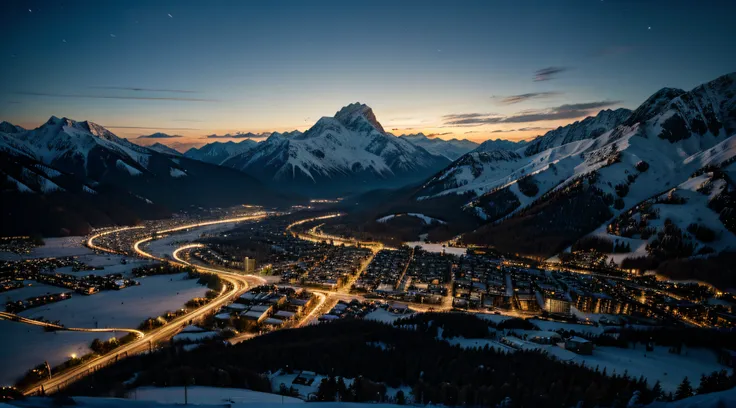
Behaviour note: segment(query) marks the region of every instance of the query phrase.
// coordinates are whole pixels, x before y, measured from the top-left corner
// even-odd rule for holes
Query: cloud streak
[[[139,92],[155,92],[178,93],[198,93],[197,91],[189,90],[167,89],[148,88],[134,87],[107,86],[91,86],[87,88],[94,89],[119,90]]]
[[[156,127],[134,126],[110,126],[106,125],[103,127],[111,129],[131,129],[154,130],[199,130],[201,129],[193,128],[164,128]]]
[[[516,104],[536,99],[543,99],[563,94],[559,92],[537,92],[535,93],[528,93],[503,97],[500,99],[500,103],[506,105]]]
[[[27,92],[16,92],[17,95],[44,97],[67,98],[99,99],[135,100],[162,101],[193,102],[219,102],[216,100],[210,99],[192,98],[170,97],[158,97],[136,96],[97,95],[79,94],[61,94],[53,93],[31,92]]]
[[[543,81],[547,81],[552,79],[558,74],[564,72],[569,69],[565,67],[547,67],[536,71],[533,80],[536,82]]]
[[[245,133],[239,133],[233,134],[217,135],[215,134],[207,135],[203,138],[212,139],[237,139],[254,138],[252,139],[261,138],[265,138],[271,135],[271,132],[267,132],[260,134],[256,134],[249,132]]]
[[[516,123],[525,123],[543,121],[567,119],[573,119],[589,115],[597,109],[613,106],[620,103],[620,101],[599,101],[573,104],[566,104],[542,110],[526,110],[510,116],[495,116],[491,115],[485,116],[477,114],[455,114],[442,116],[445,120],[444,125],[449,126],[477,126],[487,124]]]

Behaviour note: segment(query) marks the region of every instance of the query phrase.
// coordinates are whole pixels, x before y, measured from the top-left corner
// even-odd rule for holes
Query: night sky
[[[397,134],[420,132],[446,138],[529,138],[607,108],[627,107],[632,109],[661,87],[689,88],[736,70],[736,1],[559,0],[519,1],[292,1],[1,1],[2,24],[0,32],[0,119],[34,128],[53,115],[97,122],[118,134],[130,138],[159,131],[184,136],[166,141],[181,145],[205,143],[204,134],[304,130],[322,116],[330,116],[347,103],[359,101],[370,105],[385,128]]]

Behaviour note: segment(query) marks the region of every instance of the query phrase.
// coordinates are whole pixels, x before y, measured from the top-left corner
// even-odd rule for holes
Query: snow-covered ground
[[[153,276],[137,279],[141,284],[116,291],[105,291],[89,296],[77,295],[68,300],[35,308],[22,312],[22,316],[30,318],[37,318],[42,317],[49,320],[58,320],[67,327],[99,328],[108,327],[135,328],[147,318],[159,316],[165,312],[179,309],[190,299],[203,296],[208,289],[204,286],[198,285],[196,279],[184,279],[186,274]]]
[[[442,220],[436,218],[430,217],[420,213],[406,213],[404,214],[393,214],[382,217],[376,220],[377,222],[381,223],[385,223],[395,218],[403,216],[409,216],[417,218],[421,220],[426,224],[429,225],[433,223],[446,224],[446,222]]]
[[[9,302],[13,302],[39,296],[50,294],[55,294],[67,292],[71,292],[71,290],[40,283],[33,281],[26,281],[26,286],[22,288],[12,290],[0,293],[0,301],[4,303]]]
[[[150,401],[142,401],[130,399],[102,398],[90,397],[73,397],[76,407],[85,408],[174,408],[181,407],[181,404],[169,403],[169,404]],[[389,404],[352,403],[336,402],[314,402],[310,403],[310,408],[399,408],[403,406]],[[24,400],[12,401],[12,405],[7,405],[10,407],[33,408],[53,408],[58,406],[51,397],[47,397],[43,398],[39,397],[34,397]],[[282,404],[279,397],[278,402],[270,402],[238,403],[226,404],[231,408],[270,408],[299,407],[303,405],[294,402],[286,402]],[[207,404],[200,404],[199,408],[223,408],[224,404],[211,405]]]
[[[412,248],[418,246],[424,250],[430,252],[439,253],[446,252],[444,253],[460,256],[464,256],[467,252],[466,248],[445,246],[439,243],[428,243],[420,241],[414,241],[410,242],[406,242],[404,243]]]
[[[254,391],[246,389],[234,388],[223,388],[200,386],[190,386],[187,391],[189,404],[212,404],[212,405],[233,403],[240,404],[269,403],[302,403],[305,401],[292,397],[282,397],[281,395]],[[141,401],[152,401],[169,404],[184,404],[184,391],[183,387],[141,387],[134,390],[130,393],[129,398]]]
[[[677,401],[669,402],[655,402],[647,406],[647,408],[713,408],[736,407],[736,388],[732,388],[732,389],[724,391],[694,396]]]
[[[698,387],[701,374],[707,374],[729,368],[718,363],[716,354],[710,350],[702,349],[684,349],[681,355],[673,354],[668,352],[668,347],[656,346],[653,352],[647,352],[643,344],[639,344],[635,349],[625,349],[613,347],[596,347],[592,355],[579,355],[572,361],[579,362],[584,361],[586,366],[594,369],[597,365],[601,371],[605,367],[608,375],[615,373],[622,374],[627,370],[630,376],[636,378],[643,375],[651,386],[659,379],[663,390],[674,392],[684,377],[688,377],[694,388]]]
[[[302,377],[308,376],[314,378],[313,382],[309,385],[297,384],[293,384],[294,379],[300,375],[300,371],[295,370],[290,374],[279,370],[269,376],[271,383],[272,390],[277,393],[283,383],[287,388],[292,387],[299,392],[300,397],[305,398],[310,394],[317,392],[320,382],[327,377],[323,375],[310,373],[310,374],[301,373]],[[408,401],[410,398],[411,387],[405,386],[396,388],[386,386],[386,396],[389,398],[395,398],[399,390],[403,391]],[[353,382],[354,378],[343,378],[346,386],[350,387]],[[372,404],[372,406],[380,406],[384,404]]]
[[[192,342],[196,342],[204,340],[213,338],[219,335],[219,333],[214,331],[205,331],[201,332],[180,333],[174,336],[173,339],[176,342],[185,341]]]
[[[393,324],[396,320],[410,316],[410,314],[395,314],[381,308],[379,308],[365,315],[365,319],[368,320],[386,323]]]
[[[30,254],[19,255],[14,253],[6,252],[0,252],[0,260],[18,260],[38,258],[60,257],[75,256],[80,255],[91,254],[94,252],[83,245],[85,238],[79,236],[52,238],[44,238],[45,245],[33,249]]]
[[[68,332],[64,331],[52,332],[45,332],[42,327],[4,320],[0,320],[0,338],[2,342],[0,348],[0,386],[12,385],[15,381],[31,368],[46,361],[53,366],[57,365],[69,359],[71,354],[83,355],[89,353],[89,345],[93,339],[111,335],[111,333]]]

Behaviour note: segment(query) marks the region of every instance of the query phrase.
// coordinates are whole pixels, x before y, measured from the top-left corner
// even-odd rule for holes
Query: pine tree
[[[678,387],[675,393],[675,400],[679,400],[682,399],[687,398],[694,395],[692,386],[687,377],[685,377],[682,382]]]
[[[396,403],[399,405],[405,405],[406,403],[404,392],[401,390],[399,390],[396,395]]]
[[[653,387],[651,391],[651,400],[650,402],[656,401],[660,401],[664,398],[664,394],[661,385],[659,381],[657,381]]]

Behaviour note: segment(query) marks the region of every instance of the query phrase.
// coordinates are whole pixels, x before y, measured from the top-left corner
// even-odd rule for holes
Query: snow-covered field
[[[305,401],[292,397],[282,397],[281,395],[254,391],[246,389],[234,388],[223,388],[200,386],[190,386],[187,391],[189,404],[212,404],[212,405],[233,403],[240,404],[269,403],[302,403]],[[169,404],[184,404],[184,391],[183,387],[141,387],[132,391],[129,397],[141,401],[152,401]]]
[[[176,242],[196,242],[202,235],[223,233],[236,227],[240,223],[225,223],[223,224],[216,224],[197,228],[187,231],[177,232],[160,239],[151,242],[144,246],[146,251],[156,256],[161,257],[168,255],[170,256],[174,249],[179,246]]]
[[[729,368],[718,363],[716,354],[711,351],[704,349],[684,349],[681,355],[669,353],[667,347],[661,346],[655,346],[654,352],[646,352],[644,345],[639,344],[636,349],[624,349],[613,347],[596,347],[592,355],[586,356],[580,355],[573,360],[577,362],[585,361],[586,366],[594,369],[597,365],[601,370],[605,367],[609,375],[614,373],[621,374],[627,370],[630,376],[637,378],[643,375],[651,386],[659,379],[664,390],[673,392],[682,381],[684,377],[688,377],[695,389],[699,384],[701,374],[707,374]]]
[[[118,291],[105,291],[89,296],[78,295],[69,300],[30,309],[21,313],[23,317],[34,318],[42,317],[53,321],[58,320],[67,327],[99,328],[108,327],[135,328],[147,318],[161,315],[165,312],[179,309],[190,299],[203,296],[208,288],[197,284],[197,279],[184,279],[186,274],[168,275],[153,276],[137,279],[142,285],[129,287]]]
[[[392,324],[397,320],[406,317],[410,316],[410,314],[395,314],[388,311],[384,309],[379,308],[365,315],[365,319],[368,320]]]
[[[88,255],[79,256],[78,260],[86,265],[105,268],[100,270],[81,271],[73,272],[70,267],[60,268],[55,272],[71,274],[79,276],[94,275],[105,275],[121,273],[127,277],[133,276],[130,273],[133,268],[149,264],[156,263],[156,261],[143,259],[131,258],[119,255],[107,254],[92,254]],[[125,264],[121,263],[123,259],[127,260]]]
[[[404,243],[412,248],[418,246],[424,250],[430,252],[439,253],[446,252],[444,253],[460,256],[464,256],[467,252],[466,248],[452,247],[449,246],[443,247],[443,244],[435,243],[427,243],[420,241],[414,241],[410,242],[406,242]]]
[[[42,327],[4,320],[0,320],[0,336],[2,343],[0,350],[0,386],[12,385],[20,376],[33,367],[46,361],[52,366],[57,365],[69,359],[72,354],[82,355],[90,352],[88,347],[93,339],[111,335],[111,333],[61,332],[45,332]]]
[[[55,294],[67,292],[71,292],[71,290],[40,283],[33,281],[26,281],[26,286],[22,288],[12,290],[0,293],[0,301],[4,302],[13,302],[39,296],[50,294]]]
[[[72,237],[48,238],[44,239],[45,245],[33,249],[30,254],[19,255],[14,253],[6,252],[0,252],[0,260],[18,260],[38,258],[60,257],[75,256],[80,255],[91,254],[94,252],[83,245],[85,237],[73,236]]]

